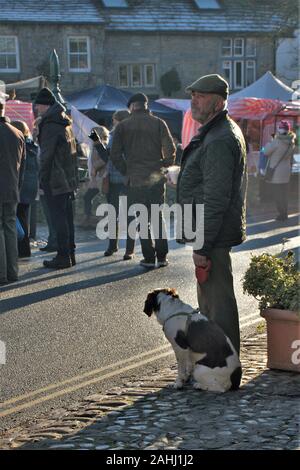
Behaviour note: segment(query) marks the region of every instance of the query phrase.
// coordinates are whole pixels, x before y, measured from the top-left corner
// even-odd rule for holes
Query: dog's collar
[[[167,322],[171,319],[175,317],[181,316],[185,316],[190,317],[194,314],[197,313],[199,313],[200,310],[198,309],[196,309],[190,312],[179,312],[175,314],[174,314],[167,318],[163,324],[163,331],[165,330],[165,326]]]

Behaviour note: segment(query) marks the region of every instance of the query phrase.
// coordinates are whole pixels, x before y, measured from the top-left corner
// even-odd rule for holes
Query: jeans
[[[86,216],[90,216],[91,215],[92,207],[92,201],[94,198],[100,191],[98,188],[89,188],[84,195],[83,200],[84,198],[84,212]]]
[[[73,213],[73,207],[72,202],[74,198],[73,193],[66,193],[54,196],[45,193],[45,195],[48,206],[50,209],[51,218],[53,222],[57,237],[57,255],[63,257],[69,256],[75,252],[74,228]]]
[[[110,182],[109,187],[109,191],[107,197],[107,202],[112,205],[115,209],[117,217],[116,238],[109,237],[109,242],[108,251],[113,251],[118,249],[118,225],[119,203],[120,205],[119,197],[122,195],[126,195],[126,189],[123,184],[113,183]],[[126,247],[126,253],[130,253],[130,254],[134,252],[135,240],[129,237],[128,231],[127,230]],[[135,216],[127,216],[127,229],[130,223],[135,220]]]
[[[197,283],[198,302],[201,313],[205,315],[219,325],[230,339],[238,354],[240,349],[240,337],[238,312],[236,300],[234,292],[231,259],[230,254],[231,248],[216,248],[212,250],[210,257],[212,265],[208,280],[202,284]]]
[[[48,227],[48,238],[47,243],[50,247],[55,248],[56,248],[57,244],[57,240],[56,229],[53,222],[52,221],[49,204],[47,202],[47,197],[44,195],[40,195],[40,199]]]
[[[128,187],[128,209],[131,205],[142,204],[147,208],[147,236],[143,236],[140,231],[140,237],[142,252],[144,257],[147,261],[154,262],[156,257],[159,261],[165,259],[168,252],[168,243],[165,222],[161,210],[159,213],[159,224],[157,232],[155,235],[154,244],[153,243],[151,232],[151,225],[153,221],[151,221],[151,205],[153,204],[160,205],[165,203],[165,185],[162,181],[152,186],[134,187]]]
[[[21,224],[25,235],[23,239],[24,240],[18,241],[18,253],[19,257],[27,257],[31,256],[31,251],[29,237],[29,212],[30,206],[29,204],[25,204],[19,203],[17,207],[17,216]]]
[[[18,279],[18,254],[17,241],[16,218],[16,213],[17,203],[13,202],[9,203],[4,203],[0,202],[0,282],[13,281]]]

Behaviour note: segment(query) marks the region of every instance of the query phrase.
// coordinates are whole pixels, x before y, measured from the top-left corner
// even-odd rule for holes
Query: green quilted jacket
[[[246,148],[244,138],[238,125],[228,117],[227,111],[223,111],[200,129],[199,134],[195,136],[184,151],[177,186],[177,201],[182,207],[185,203],[192,205],[194,214],[196,204],[204,204],[204,242],[202,248],[193,251],[199,254],[209,256],[212,249],[219,247],[230,247],[241,244],[245,239],[245,197],[247,181],[246,168]],[[196,230],[194,215],[193,218],[193,229]],[[183,232],[183,241],[188,241]]]

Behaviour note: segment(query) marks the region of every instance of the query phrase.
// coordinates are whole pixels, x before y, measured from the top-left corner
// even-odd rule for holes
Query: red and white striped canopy
[[[228,105],[228,111],[230,116],[234,119],[245,119],[258,121],[262,121],[271,116],[273,116],[283,109],[284,105],[283,101],[277,100],[254,98],[245,98],[237,99],[229,98]],[[193,121],[190,108],[185,114],[183,121],[182,138],[182,144],[184,148],[186,147],[194,135],[196,135],[200,126],[199,122]]]
[[[32,132],[33,127],[34,117],[33,113],[32,104],[30,103],[14,100],[10,100],[5,102],[5,115],[13,121],[17,120],[26,122]]]

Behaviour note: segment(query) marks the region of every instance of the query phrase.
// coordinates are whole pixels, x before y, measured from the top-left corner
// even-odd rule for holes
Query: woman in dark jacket
[[[22,241],[18,241],[18,253],[20,258],[30,257],[31,253],[29,237],[29,212],[30,206],[36,198],[38,190],[38,146],[33,141],[31,137],[30,131],[26,123],[22,121],[13,121],[11,124],[22,132],[25,138],[26,148],[26,158],[23,182],[22,183],[20,193],[20,201],[17,207],[17,216],[23,228],[25,235]]]

